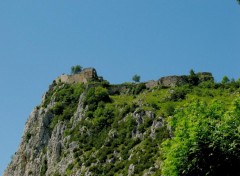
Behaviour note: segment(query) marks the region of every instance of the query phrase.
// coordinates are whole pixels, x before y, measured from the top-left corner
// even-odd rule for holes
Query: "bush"
[[[27,132],[26,135],[26,141],[27,143],[30,139],[32,135],[30,132]]]
[[[87,104],[89,106],[89,110],[94,111],[97,107],[98,103],[101,102],[101,101],[107,103],[105,102],[110,102],[110,99],[107,89],[102,87],[91,87],[93,88],[89,88],[89,91],[88,89],[85,99],[84,104],[85,108]]]
[[[224,84],[230,83],[230,79],[226,76],[225,75],[222,79],[221,83]]]
[[[134,96],[135,95],[138,95],[140,93],[145,89],[146,89],[146,85],[143,83],[139,83],[141,84],[137,84],[133,91]]]
[[[174,117],[169,119],[169,123],[173,130],[174,137],[162,143],[164,159],[162,170],[163,176],[193,175],[236,175],[239,171],[240,159],[239,140],[240,142],[239,130],[240,122],[239,115],[240,100],[236,100],[234,111],[226,111],[222,103],[216,102],[210,105],[199,101],[191,104],[184,109],[180,109]]]
[[[54,115],[61,115],[63,113],[64,107],[62,103],[61,102],[57,102],[51,109],[51,110]]]
[[[45,158],[44,160],[41,167],[40,172],[40,176],[45,176],[45,172],[46,173],[48,168],[47,164],[47,160]]]
[[[196,86],[196,84],[197,86],[199,82],[199,78],[197,74],[195,74],[195,73],[192,68],[190,71],[190,74],[188,78],[190,80],[188,80],[190,85]]]
[[[170,116],[174,115],[174,112],[175,108],[173,104],[170,103],[166,105],[164,110],[166,111],[164,111],[166,116]]]
[[[177,88],[173,90],[171,91],[173,92],[171,92],[169,97],[167,98],[171,101],[177,101],[185,99],[186,93],[187,95],[187,90],[181,88]]]

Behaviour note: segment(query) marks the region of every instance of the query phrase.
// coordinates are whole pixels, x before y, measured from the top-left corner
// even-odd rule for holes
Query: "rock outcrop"
[[[66,75],[64,74],[57,78],[56,80],[57,84],[59,82],[68,83],[72,84],[70,83],[86,83],[90,81],[93,81],[98,79],[98,76],[96,70],[93,68],[87,68],[83,69],[80,73],[71,75]]]
[[[163,77],[159,79],[159,85],[167,87],[171,87],[180,86],[188,83],[188,76],[166,76],[168,77]]]
[[[187,84],[191,84],[191,77],[187,75],[183,75],[177,76],[178,75],[174,75],[172,76],[168,76],[162,77],[157,81],[152,80],[145,83],[147,88],[152,88],[157,86],[168,87],[172,87],[181,86]],[[198,72],[200,73],[196,73],[196,75],[195,75],[198,80],[197,79],[197,84],[199,84],[203,82],[210,81],[214,82],[214,78],[210,72]]]
[[[160,108],[155,103],[160,103],[154,92],[146,89],[158,86],[172,87],[184,85],[189,83],[189,76],[174,76],[164,77],[156,81],[152,81],[147,83],[133,84],[111,85],[100,82],[96,83],[99,79],[94,68],[83,69],[82,73],[71,75],[62,75],[55,80],[53,84],[49,87],[49,91],[43,96],[42,103],[33,110],[26,123],[23,136],[20,145],[11,162],[5,171],[4,176],[63,176],[67,175],[72,176],[89,175],[106,175],[105,170],[120,173],[117,175],[135,175],[137,171],[141,175],[157,175],[161,164],[158,159],[158,142],[171,135],[167,127],[163,116],[155,112]],[[156,102],[145,102],[143,97],[137,98],[138,94],[153,92]],[[213,80],[211,73],[197,73],[200,82]],[[109,99],[110,95],[115,96],[117,103]],[[109,176],[115,173],[108,173]],[[91,100],[86,101],[87,97]]]

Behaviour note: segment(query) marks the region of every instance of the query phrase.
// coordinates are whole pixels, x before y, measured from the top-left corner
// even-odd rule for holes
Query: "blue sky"
[[[0,95],[1,99],[0,106],[0,175],[10,161],[12,155],[17,149],[20,142],[26,120],[34,107],[40,103],[41,97],[53,80],[62,73],[69,73],[71,66],[79,64],[85,67],[95,67],[100,75],[112,83],[121,83],[131,80],[132,75],[139,74],[142,81],[158,79],[162,76],[180,74],[187,74],[191,68],[197,71],[211,71],[218,82],[225,75],[236,79],[240,78],[240,25],[239,21],[240,7],[234,0],[203,0],[199,1],[187,0],[183,1],[163,0],[72,0],[46,0],[38,1],[26,0],[22,1],[13,0],[11,1],[0,1],[0,72],[1,78]]]

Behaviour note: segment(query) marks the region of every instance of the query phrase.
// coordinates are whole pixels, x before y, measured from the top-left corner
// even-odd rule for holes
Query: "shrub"
[[[191,175],[235,175],[239,170],[240,160],[239,139],[240,141],[239,130],[240,123],[239,114],[240,100],[236,100],[234,111],[226,111],[222,103],[216,102],[210,105],[199,101],[192,103],[184,109],[179,109],[177,113],[174,117],[169,119],[169,123],[173,130],[174,137],[165,141],[162,145],[163,149],[164,159],[162,170],[163,176]]]
[[[186,94],[187,94],[186,90],[182,89],[177,89],[173,90],[170,94],[170,95],[168,99],[171,101],[177,101],[185,99]]]
[[[143,83],[139,83],[141,84],[137,84],[133,91],[134,96],[135,95],[138,95],[140,93],[145,89],[146,89],[146,85]]]
[[[30,132],[27,132],[26,135],[26,141],[27,143],[30,139],[32,135]]]
[[[46,173],[48,168],[47,164],[47,160],[45,158],[44,160],[41,167],[40,172],[40,176],[45,176],[45,172]]]
[[[175,108],[173,104],[169,103],[165,106],[165,115],[168,116],[172,116],[174,113]]]
[[[110,102],[110,99],[107,89],[102,87],[91,87],[93,88],[89,88],[89,90],[87,92],[84,103],[84,106],[89,105],[87,106],[92,105],[91,111],[92,109],[92,111],[96,109],[99,102]]]
[[[61,115],[63,113],[64,107],[62,103],[63,102],[57,102],[51,109],[51,110],[54,115]]]
[[[189,80],[190,85],[196,86],[196,84],[197,86],[199,82],[199,78],[197,74],[195,74],[195,73],[192,68],[190,71],[190,74],[188,78]]]
[[[230,79],[226,76],[225,75],[222,79],[221,83],[224,84],[231,82],[230,81]]]

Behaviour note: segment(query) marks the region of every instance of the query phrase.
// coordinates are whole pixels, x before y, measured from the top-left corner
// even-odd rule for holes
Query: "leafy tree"
[[[198,85],[199,81],[198,75],[196,75],[193,69],[190,70],[189,81],[191,85]]]
[[[140,82],[140,78],[141,78],[139,75],[135,74],[132,78],[133,81],[136,82]]]
[[[236,83],[235,79],[233,77],[230,82],[232,83]]]
[[[235,81],[238,83],[240,83],[240,78],[239,78]]]
[[[199,102],[192,103],[186,107],[178,110],[178,111],[174,117],[169,119],[169,124],[173,131],[173,138],[167,140],[162,144],[163,148],[162,147],[164,158],[162,169],[162,174],[165,176],[171,175],[172,176],[188,176],[192,175],[196,176],[207,175],[230,175],[228,176],[239,174],[240,156],[240,142],[239,144],[240,137],[239,133],[240,123],[240,99],[237,99],[234,103],[231,111],[226,111],[225,107],[222,103],[216,102],[209,105],[203,102]]]
[[[79,65],[75,65],[77,66],[72,66],[71,69],[71,74],[76,74],[81,72],[82,71],[82,67]]]
[[[226,76],[223,77],[221,82],[223,83],[221,84],[225,84],[230,82],[230,79]]]
[[[191,69],[189,73],[190,73],[190,76],[195,76],[196,75],[193,69]]]
[[[106,88],[100,87],[92,87],[91,89],[90,87],[86,94],[86,97],[84,102],[84,106],[85,106],[89,105],[88,106],[89,111],[93,111],[97,109],[98,104],[101,102],[110,102],[110,99],[109,94]]]

